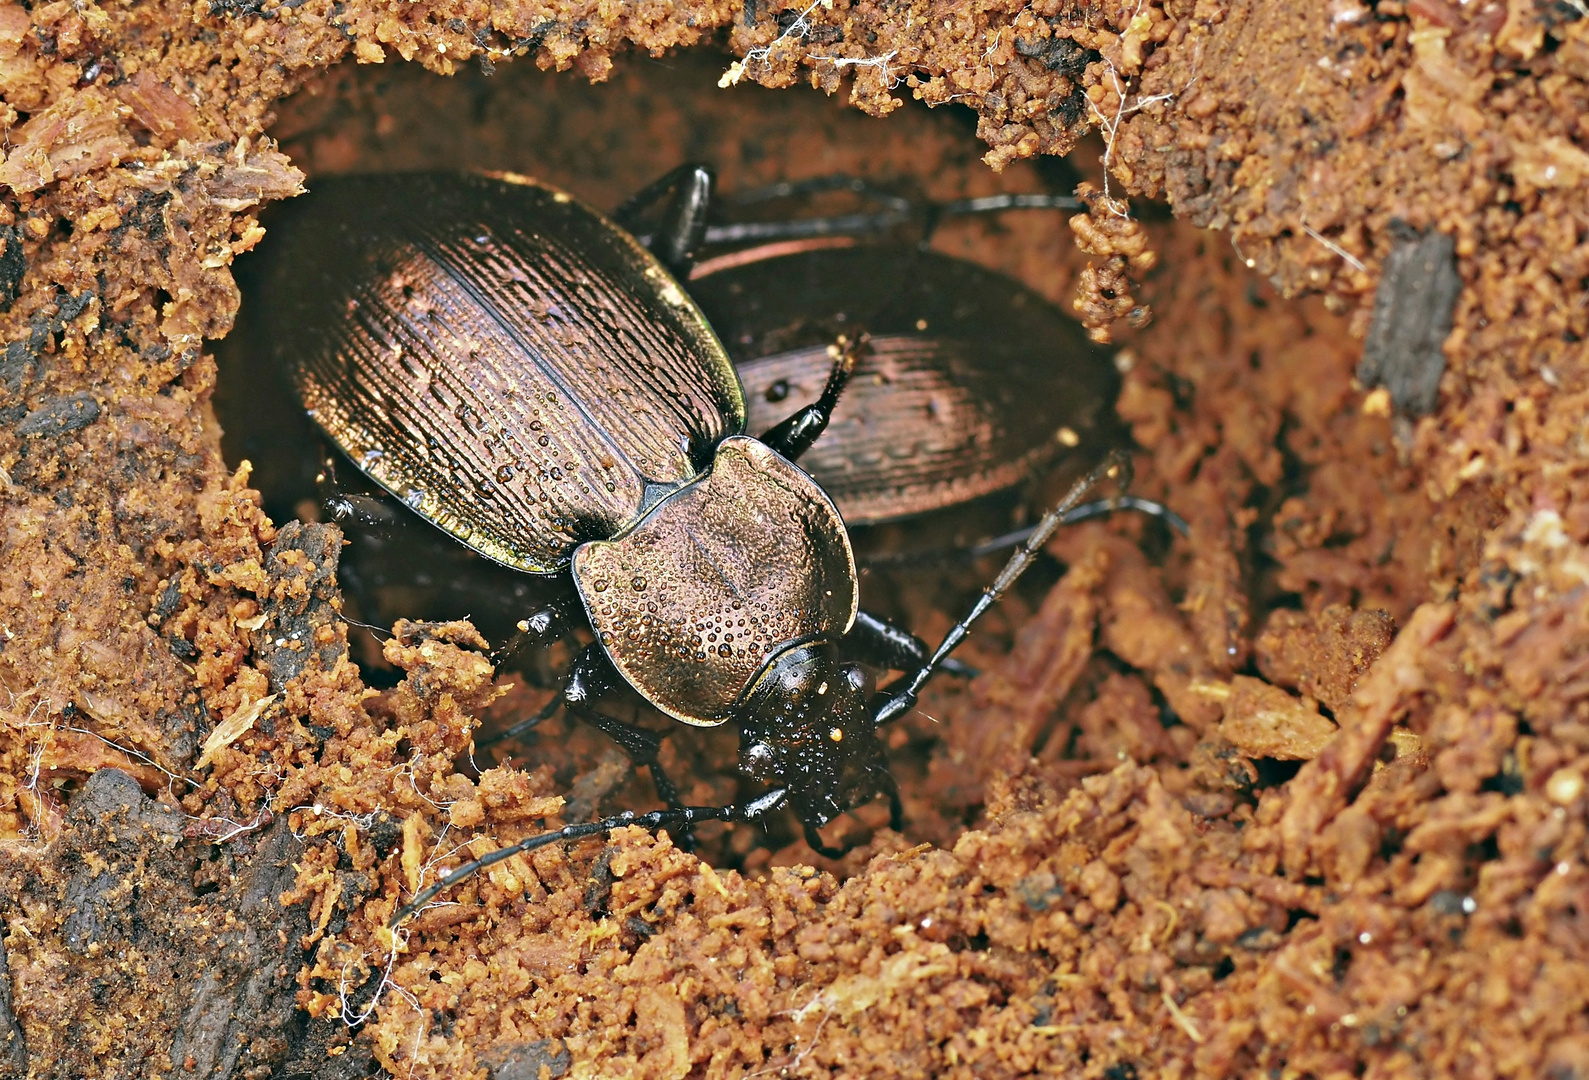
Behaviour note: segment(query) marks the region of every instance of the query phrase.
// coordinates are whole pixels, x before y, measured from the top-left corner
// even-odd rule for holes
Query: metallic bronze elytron
[[[579,542],[615,535],[666,492],[696,477],[722,437],[745,430],[745,406],[735,372],[704,317],[655,258],[622,230],[566,194],[521,178],[421,174],[358,178],[320,186],[306,214],[287,217],[282,245],[313,248],[312,256],[289,264],[273,283],[272,303],[291,316],[277,320],[278,346],[303,407],[359,468],[431,522],[497,562],[531,573],[565,568]]]
[[[1047,300],[1019,283],[970,263],[914,247],[835,244],[830,240],[820,246],[774,245],[699,264],[687,285],[720,334],[745,386],[751,432],[779,421],[789,402],[809,400],[819,391],[832,363],[826,351],[837,329],[862,324],[872,337],[831,424],[800,463],[835,501],[849,525],[871,524],[924,514],[1010,488],[1078,452],[1096,461],[1097,447],[1111,440],[1118,376],[1110,357]]]

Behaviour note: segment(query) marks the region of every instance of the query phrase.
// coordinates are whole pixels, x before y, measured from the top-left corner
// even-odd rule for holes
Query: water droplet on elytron
[[[695,654],[695,659],[699,662],[704,662],[708,655],[703,651],[697,651]]]
[[[375,448],[371,448],[362,454],[359,461],[359,467],[364,470],[368,471],[379,463],[384,457],[384,453],[381,449]]]
[[[537,419],[532,419],[528,425],[531,430],[536,431],[542,430],[543,424]]]
[[[610,493],[615,492],[616,486],[613,482],[608,482],[605,486],[606,490]]]
[[[631,586],[637,592],[645,590],[647,584],[646,579],[642,576],[637,576],[632,579]]]
[[[555,467],[550,470],[551,478],[555,481],[560,481],[563,477],[564,474],[560,468]]]
[[[514,471],[511,466],[505,464],[498,467],[495,474],[498,481],[505,484],[511,481],[514,476]]]
[[[538,445],[544,447],[549,445],[549,436],[542,435],[537,440]]]
[[[727,658],[732,656],[733,652],[732,646],[725,643],[719,647],[718,651],[720,656]]]
[[[599,592],[605,591],[609,586],[609,582],[605,579],[597,579],[593,584],[594,591]]]

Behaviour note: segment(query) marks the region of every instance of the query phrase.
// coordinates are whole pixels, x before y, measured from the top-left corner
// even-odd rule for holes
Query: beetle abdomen
[[[580,542],[618,534],[640,516],[649,485],[679,486],[694,476],[721,437],[743,431],[744,403],[733,369],[700,312],[649,253],[600,215],[562,193],[526,180],[422,175],[326,181],[300,214],[285,219],[269,301],[280,333],[277,347],[302,402],[325,431],[365,472],[431,521],[490,558],[531,573],[559,569]]]
[[[1002,275],[931,251],[873,246],[829,247],[778,254],[786,249],[768,245],[769,257],[757,259],[755,249],[700,268],[689,284],[739,367],[750,412],[747,430],[756,436],[819,392],[833,363],[825,348],[842,329],[863,329],[871,333],[871,352],[863,354],[828,429],[800,463],[835,501],[851,526],[927,513],[1012,486],[1074,452],[1092,459],[1115,438],[1111,404],[1119,381],[1109,355],[1088,341],[1080,327],[1037,293]]]
[[[708,727],[731,719],[737,702],[771,655],[800,642],[843,635],[855,621],[859,590],[847,531],[833,503],[807,475],[754,438],[724,439],[706,477],[665,499],[628,534],[616,540],[583,544],[574,555],[573,572],[591,624],[619,672],[657,708],[684,722]]]
[[[825,434],[801,457],[801,464],[837,502],[848,524],[867,524],[955,505],[1018,484],[1067,451],[1052,424],[1048,439],[1024,429],[1035,426],[1033,413],[1061,413],[1063,403],[1032,402],[1020,411],[988,396],[985,374],[960,362],[966,343],[924,336],[874,335]],[[739,363],[738,367],[746,388],[750,432],[772,428],[789,408],[783,400],[806,401],[819,395],[832,362],[826,347],[814,346]]]

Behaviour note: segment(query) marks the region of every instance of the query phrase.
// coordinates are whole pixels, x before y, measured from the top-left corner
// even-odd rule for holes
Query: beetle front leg
[[[843,640],[846,654],[863,663],[878,668],[901,671],[913,671],[926,664],[931,654],[925,642],[910,631],[861,609],[857,613],[855,621]],[[974,677],[977,673],[973,668],[951,657],[940,663],[941,670],[966,677]]]
[[[808,818],[802,820],[803,833],[807,843],[815,852],[827,858],[834,859],[842,858],[851,849],[847,846],[835,847],[826,844],[820,833],[820,828],[816,821]],[[880,792],[888,796],[890,812],[890,829],[897,833],[904,833],[904,810],[897,783],[892,775],[885,770],[881,775],[886,778]]]

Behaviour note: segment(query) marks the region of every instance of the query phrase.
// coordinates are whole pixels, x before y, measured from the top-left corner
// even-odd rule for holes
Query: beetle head
[[[879,795],[893,792],[893,782],[876,735],[870,704],[876,688],[872,676],[860,665],[842,662],[833,642],[819,642],[790,648],[772,661],[746,699],[741,720],[741,768],[757,780],[788,788],[791,805],[808,827],[819,828],[837,816]]]

